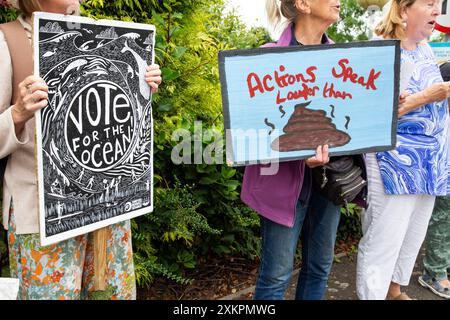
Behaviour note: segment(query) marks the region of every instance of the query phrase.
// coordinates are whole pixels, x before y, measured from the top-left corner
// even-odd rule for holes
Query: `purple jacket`
[[[294,222],[296,206],[303,184],[305,169],[305,163],[302,159],[297,161],[280,162],[278,174],[272,175],[261,175],[261,165],[252,165],[246,167],[242,186],[241,197],[242,201],[261,215],[279,224],[292,227]],[[289,46],[293,37],[290,24],[284,31],[277,43],[270,43],[265,45],[265,47],[276,47]],[[329,38],[328,43],[333,43]]]

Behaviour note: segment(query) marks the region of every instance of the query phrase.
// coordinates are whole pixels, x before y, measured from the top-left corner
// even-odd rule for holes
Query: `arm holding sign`
[[[426,104],[441,101],[445,99],[449,96],[450,92],[450,82],[444,82],[440,83],[436,83],[432,85],[424,90],[411,95],[406,96],[403,102],[401,100],[399,107],[399,112],[398,116],[400,117]]]

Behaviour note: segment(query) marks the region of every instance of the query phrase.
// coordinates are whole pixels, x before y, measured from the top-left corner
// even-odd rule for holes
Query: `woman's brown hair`
[[[19,0],[18,2],[20,9],[25,15],[26,16],[30,16],[36,11],[42,11],[39,1],[40,0]]]
[[[392,0],[391,5],[389,11],[380,23],[376,26],[375,30],[375,34],[384,38],[389,39],[404,39],[405,35],[405,29],[404,22],[402,18],[402,11],[409,7],[413,5],[416,0]]]

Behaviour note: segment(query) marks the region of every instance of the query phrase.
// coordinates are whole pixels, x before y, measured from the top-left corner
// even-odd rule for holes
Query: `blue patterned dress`
[[[446,99],[443,101],[427,104],[404,115],[398,119],[397,138],[397,149],[390,151],[377,153],[377,158],[386,194],[412,194],[447,195],[448,175],[447,157],[448,145],[447,141],[449,118],[448,104]],[[416,50],[412,51],[401,49],[401,63],[408,61],[416,66],[406,90],[411,94],[419,92],[436,83],[444,82],[432,51],[428,44],[419,44]]]

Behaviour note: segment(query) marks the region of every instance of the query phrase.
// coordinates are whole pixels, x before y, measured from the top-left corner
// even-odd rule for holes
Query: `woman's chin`
[[[334,18],[332,24],[336,23],[340,20],[340,16],[338,13]]]
[[[433,30],[434,29],[430,30],[424,33],[423,35],[423,39],[421,39],[421,41],[425,40],[431,36],[433,31]]]
[[[330,20],[329,18],[328,22],[330,26],[338,22],[340,19],[339,15],[336,16],[338,17],[330,17]]]

